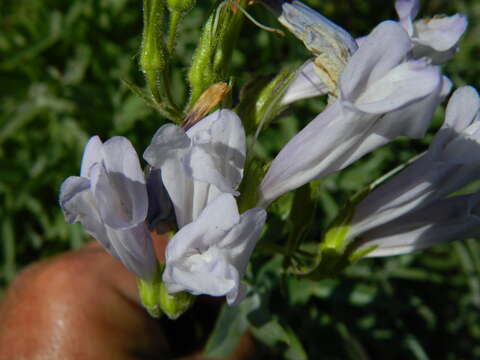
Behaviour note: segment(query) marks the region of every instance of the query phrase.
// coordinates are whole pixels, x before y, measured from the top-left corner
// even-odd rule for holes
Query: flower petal
[[[193,211],[194,198],[194,185],[192,180],[185,172],[182,157],[183,159],[184,151],[178,151],[174,153],[172,152],[170,158],[164,162],[161,168],[161,174],[163,183],[172,202],[174,209],[178,227],[181,228],[195,219]]]
[[[234,284],[230,282],[232,274],[237,271],[228,264],[228,259],[218,246],[234,225],[239,223],[240,219],[235,199],[229,194],[223,194],[209,204],[195,221],[181,228],[174,237],[170,240],[166,249],[166,267],[163,278],[166,283],[177,284],[169,288],[171,292],[183,288],[196,293],[205,293],[217,296],[223,291],[229,291]],[[220,281],[222,272],[226,276],[224,281]],[[203,274],[204,280],[200,282],[198,278]],[[213,274],[214,282],[210,277],[210,270]],[[201,292],[200,287],[205,288]]]
[[[386,21],[379,24],[363,42],[361,47],[354,54],[344,69],[340,77],[340,87],[343,98],[355,103],[356,98],[372,83],[383,77],[403,60],[411,48],[411,41],[408,35],[401,27],[398,23],[391,21]]]
[[[143,155],[144,159],[152,166],[157,168],[161,168],[164,162],[172,156],[172,154],[180,150],[185,150],[189,148],[191,144],[191,141],[183,129],[178,126],[171,124],[161,126],[154,135],[151,144],[148,146]]]
[[[455,46],[467,28],[467,20],[465,16],[460,14],[454,14],[456,15],[445,17],[436,17],[429,19],[425,19],[419,20],[414,23],[415,31],[416,35],[415,42],[427,46],[436,51],[443,52]]]
[[[157,261],[156,259],[152,241],[150,234],[145,223],[141,223],[126,230],[118,230],[110,228],[106,225],[106,229],[111,245],[115,251],[115,257],[121,261],[127,268],[130,271],[139,277],[148,280],[152,279],[155,273]]]
[[[408,253],[424,249],[443,242],[480,236],[480,218],[477,214],[479,205],[479,194],[469,194],[438,201],[420,212],[414,213],[405,218],[399,219],[395,222],[363,235],[360,250],[374,246],[379,246],[365,256],[369,257],[390,256]]]
[[[210,153],[208,148],[201,146],[194,146],[191,151],[185,157],[184,161],[186,173],[195,180],[214,185],[222,192],[231,193],[237,195],[239,194],[233,188],[233,184],[219,172],[219,164],[213,156],[214,154]]]
[[[106,229],[97,210],[93,196],[90,190],[90,182],[87,178],[73,176],[66,179],[61,186],[60,195],[60,204],[66,219],[69,224],[80,222],[87,233],[100,242],[107,251],[114,257],[119,258],[118,254],[112,245],[111,240],[107,234]]]
[[[355,102],[355,106],[360,110],[366,112],[380,114],[399,109],[413,102],[421,100],[429,95],[433,92],[439,92],[441,88],[442,82],[439,69],[431,66],[424,60],[416,60],[403,63],[397,66],[376,81],[370,84]]]
[[[447,106],[444,124],[433,139],[430,149],[434,157],[439,159],[444,158],[448,144],[454,140],[462,142],[454,147],[463,146],[467,146],[476,148],[476,141],[472,135],[467,133],[477,127],[476,123],[480,121],[480,99],[476,90],[472,87],[468,86],[464,86],[456,90],[452,95]],[[447,151],[447,158],[456,155],[451,151]],[[467,160],[471,157],[469,157],[463,160]],[[470,140],[465,137],[469,136]]]
[[[470,86],[464,86],[457,89],[452,95],[447,106],[444,127],[449,127],[454,129],[458,133],[460,133],[467,129],[480,115],[480,98],[476,89]]]
[[[129,184],[130,180],[122,174],[117,173],[109,174],[103,164],[96,163],[90,170],[91,180],[91,188],[95,203],[103,222],[112,228],[117,229],[127,229],[145,220],[147,213],[146,208],[148,205],[146,193],[146,186],[143,184]],[[138,212],[134,212],[133,201],[138,201],[131,198],[137,193],[141,193],[144,192],[145,204],[139,204],[145,207],[142,216],[138,216]],[[135,189],[129,193],[125,192],[125,189]]]
[[[85,178],[89,178],[89,171],[93,164],[103,161],[103,144],[98,136],[93,136],[88,141],[84,151],[82,159],[80,176]]]
[[[417,15],[419,11],[419,0],[395,0],[395,8],[397,12],[400,22],[404,29],[408,32],[410,36],[413,34],[413,26],[412,21]]]
[[[229,110],[218,110],[202,120],[194,126],[187,132],[188,136],[194,138],[203,132],[208,132],[208,141],[193,147],[191,153],[187,156],[186,160],[190,173],[194,179],[216,185],[221,191],[232,192],[240,184],[243,174],[246,150],[246,141],[245,134],[241,120],[235,113]],[[206,165],[201,165],[204,161]]]
[[[281,101],[281,105],[287,105],[300,100],[320,96],[328,93],[329,91],[328,87],[323,82],[320,77],[316,74],[314,62],[311,58],[301,66],[297,71],[297,75],[291,82],[286,92]]]
[[[266,211],[260,208],[255,208],[247,211],[241,215],[240,220],[220,243],[223,248],[228,249],[227,252],[231,264],[236,268],[241,279],[245,273],[247,265],[258,240],[266,220]],[[238,281],[235,286],[227,295],[227,302],[230,305],[240,302],[245,294],[242,290],[241,285]]]
[[[240,218],[235,200],[233,196],[229,194],[222,194],[209,204],[195,221],[181,228],[169,242],[166,251],[166,258],[167,262],[178,260],[187,254],[193,249],[200,251],[206,250],[209,246],[218,242],[224,237],[233,226],[239,222]]]
[[[377,117],[359,112],[354,109],[345,108],[339,100],[330,105],[287,143],[273,161],[262,182],[259,190],[260,200],[259,205],[265,206],[286,192],[295,189],[316,178],[324,176],[341,169],[357,159],[349,157],[350,153],[360,144]]]

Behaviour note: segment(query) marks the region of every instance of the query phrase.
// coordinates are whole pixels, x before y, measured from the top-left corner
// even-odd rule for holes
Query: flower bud
[[[193,106],[204,91],[214,84],[218,82],[227,80],[231,57],[243,19],[243,14],[239,11],[235,11],[226,2],[222,2],[210,16],[205,25],[198,45],[196,49],[188,75],[191,91],[191,96],[188,107],[189,109]]]
[[[147,85],[152,95],[156,102],[161,102],[161,97],[159,87],[159,76],[161,72],[165,70],[167,64],[166,51],[163,39],[163,18],[165,6],[162,0],[144,0],[144,26],[140,58],[139,64],[142,72],[144,73]]]
[[[144,26],[140,59],[140,66],[143,72],[156,71],[162,71],[165,67],[166,63],[165,54],[165,50],[162,38],[164,5],[162,0],[144,0]]]

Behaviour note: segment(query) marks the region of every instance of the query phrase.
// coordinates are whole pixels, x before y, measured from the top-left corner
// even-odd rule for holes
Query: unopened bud
[[[243,14],[231,8],[228,3],[222,2],[211,15],[204,26],[200,40],[196,49],[188,75],[191,91],[191,96],[188,107],[191,108],[196,102],[202,93],[212,85],[218,82],[227,80],[228,76],[228,70],[232,54],[238,35],[241,26],[243,22]]]
[[[160,0],[144,0],[144,26],[141,51],[140,60],[140,66],[143,72],[161,71],[165,68],[166,62],[166,53],[162,35],[163,27],[164,3]]]

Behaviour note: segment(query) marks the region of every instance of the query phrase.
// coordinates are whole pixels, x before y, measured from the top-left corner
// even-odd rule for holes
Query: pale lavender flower
[[[291,82],[282,98],[281,103],[284,106],[300,100],[321,96],[329,93],[329,89],[321,79],[316,70],[316,66],[313,59],[310,59],[296,70],[296,74]]]
[[[204,294],[215,296],[226,296],[230,305],[237,303],[244,298],[246,287],[241,282],[251,254],[255,246],[265,221],[266,215],[265,209],[257,208],[251,209],[240,215],[234,197],[230,194],[222,194],[208,204],[195,221],[181,228],[169,242],[166,251],[166,266],[163,276],[163,280],[169,292],[187,291],[195,295]]]
[[[419,0],[396,0],[395,7],[399,17],[399,22],[409,34],[412,39],[413,43],[412,53],[414,58],[428,57],[435,64],[442,64],[446,62],[455,55],[458,49],[457,45],[460,39],[467,27],[467,20],[465,16],[461,14],[456,14],[452,16],[436,16],[415,21],[414,20],[418,13],[419,9]]]
[[[480,178],[480,98],[473,87],[462,87],[454,92],[447,107],[445,123],[434,138],[429,150],[404,170],[387,182],[376,189],[358,204],[347,237],[361,243],[363,248],[374,245],[379,247],[366,256],[384,256],[404,253],[425,248],[439,242],[464,238],[468,236],[474,236],[479,233],[480,193],[446,198],[472,181]]]
[[[171,124],[164,125],[155,134],[150,145],[144,153],[145,160],[155,169],[161,169],[161,178],[173,204],[178,226],[180,228],[196,219],[209,202],[222,193],[238,194],[236,190],[242,179],[246,147],[245,133],[241,121],[237,115],[229,110],[218,110],[197,123],[187,131],[178,126]]]
[[[98,240],[111,255],[121,261],[132,273],[147,280],[152,278],[156,269],[156,259],[150,235],[145,222],[147,216],[148,200],[144,176],[136,153],[132,145],[125,137],[114,137],[102,144],[98,136],[91,138],[86,146],[82,162],[80,176],[71,176],[62,184],[60,192],[60,204],[68,223],[81,222],[86,232]]]
[[[430,65],[426,61],[420,60],[403,61],[411,48],[411,41],[407,33],[395,22],[387,21],[377,26],[351,58],[340,76],[339,85],[340,97],[330,105],[293,138],[287,144],[273,161],[260,186],[260,204],[265,206],[279,196],[312,180],[339,171],[366,154],[399,136],[418,138],[423,136],[430,122],[434,110],[445,86],[438,68]]]
[[[234,195],[239,194],[236,190],[242,179],[246,147],[245,133],[241,121],[237,115],[229,110],[219,110],[199,121],[187,131],[175,125],[166,125],[160,128],[154,136],[152,143],[145,152],[144,157],[154,168],[160,170],[163,183],[168,192],[173,204],[179,230],[169,242],[166,251],[166,265],[163,275],[163,279],[170,293],[187,291],[195,295],[204,294],[215,296],[226,296],[230,305],[243,299],[245,289],[241,282],[248,260],[262,229],[266,215],[265,211],[257,207],[239,215]]]

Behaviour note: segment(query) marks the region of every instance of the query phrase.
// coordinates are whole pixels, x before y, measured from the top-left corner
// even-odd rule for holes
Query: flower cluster
[[[68,222],[80,222],[88,233],[100,242],[111,255],[122,261],[130,271],[146,282],[157,282],[160,268],[161,283],[170,295],[185,292],[194,295],[226,296],[228,304],[236,304],[245,297],[247,288],[242,281],[251,255],[262,233],[269,205],[282,195],[315,180],[342,170],[365,155],[399,137],[422,138],[426,133],[435,111],[450,92],[453,83],[442,74],[440,65],[454,56],[467,23],[464,16],[439,17],[414,21],[420,7],[417,0],[398,0],[394,3],[400,20],[382,22],[367,36],[355,39],[346,31],[298,1],[270,1],[264,1],[282,24],[301,40],[314,56],[290,76],[278,75],[288,83],[280,91],[274,86],[266,86],[254,106],[238,106],[235,111],[223,107],[206,116],[222,99],[205,100],[208,96],[201,95],[225,70],[212,61],[228,53],[233,32],[221,15],[229,9],[223,5],[219,6],[204,34],[189,75],[195,90],[191,103],[198,103],[189,112],[183,125],[166,124],[159,128],[142,157],[149,165],[144,173],[134,148],[126,138],[116,137],[102,143],[98,137],[91,138],[86,147],[79,177],[70,177],[63,183],[60,194],[60,203]],[[335,241],[340,258],[354,253],[370,256],[387,256],[419,250],[440,242],[465,238],[480,234],[480,193],[454,195],[465,186],[480,177],[480,157],[476,156],[480,139],[480,99],[474,87],[461,87],[454,92],[447,107],[445,123],[436,135],[429,150],[396,175],[351,204],[342,226],[346,228]],[[252,124],[256,135],[267,122],[265,117],[279,113],[281,109],[299,100],[329,94],[326,108],[287,143],[267,168],[247,146]],[[158,266],[150,230],[167,228],[171,231],[162,266]],[[156,87],[155,72],[146,74],[149,87]],[[329,231],[319,251],[329,246]],[[163,108],[175,114],[175,103]],[[156,91],[151,95],[156,102],[162,93]],[[232,24],[236,24],[239,12],[232,16]],[[209,38],[226,39],[213,44]],[[238,116],[240,112],[248,114],[243,120]],[[148,54],[141,58],[148,64]]]

